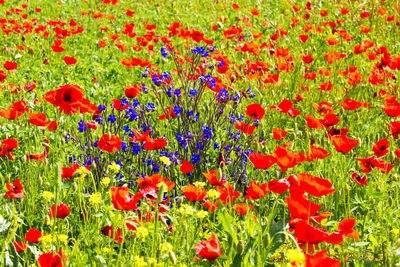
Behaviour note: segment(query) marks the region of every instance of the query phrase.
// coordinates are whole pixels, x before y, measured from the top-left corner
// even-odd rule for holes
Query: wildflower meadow
[[[302,266],[306,267],[353,266],[400,266],[400,88],[400,0],[308,0],[253,1],[237,0],[190,1],[154,0],[141,1],[119,0],[0,0],[0,266],[181,266]]]

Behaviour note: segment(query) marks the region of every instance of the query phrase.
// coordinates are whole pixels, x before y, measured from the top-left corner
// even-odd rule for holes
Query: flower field
[[[396,0],[288,1],[171,1],[77,0],[43,1],[39,0],[23,1],[0,0],[0,266],[375,266],[395,266],[400,264],[400,140],[400,82],[400,2]]]

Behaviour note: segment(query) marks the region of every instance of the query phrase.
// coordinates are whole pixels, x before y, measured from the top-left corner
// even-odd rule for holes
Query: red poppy
[[[60,86],[57,90],[47,92],[43,98],[46,101],[52,104],[56,107],[60,107],[60,113],[64,112],[66,114],[70,114],[75,113],[79,111],[82,112],[87,112],[92,113],[97,110],[97,106],[93,104],[87,99],[84,98],[83,91],[78,85],[69,84]]]
[[[144,149],[151,150],[158,150],[164,148],[168,143],[165,139],[161,138],[155,139],[148,138],[146,141],[144,146],[143,147]]]
[[[166,113],[158,116],[160,117],[157,117],[161,120],[165,120],[169,118],[172,118],[173,119],[177,117],[177,116],[174,111],[172,107],[167,107],[164,112]]]
[[[353,237],[355,240],[357,242],[359,238],[359,233],[353,229],[356,223],[356,219],[352,218],[348,218],[341,221],[338,226],[338,230],[342,233],[347,237]]]
[[[247,188],[245,198],[251,200],[256,200],[260,198],[263,198],[270,190],[267,184],[262,184],[258,185],[254,180],[250,181],[250,187]]]
[[[236,122],[235,127],[236,129],[241,131],[246,134],[252,135],[255,129],[255,126],[251,125],[241,122]]]
[[[374,167],[378,168],[382,173],[386,173],[386,174],[390,172],[390,171],[394,166],[394,165],[387,163],[382,159],[380,158],[377,158],[373,159],[371,163],[372,163]]]
[[[21,252],[27,250],[28,248],[27,243],[18,241],[14,241],[13,244],[14,245],[17,252]]]
[[[338,117],[334,114],[326,114],[324,118],[319,120],[320,123],[326,127],[324,128],[328,128],[335,125],[340,122],[340,118]]]
[[[23,115],[23,112],[13,109],[2,109],[4,110],[0,110],[0,116],[6,119],[10,120],[14,120]]]
[[[310,150],[309,153],[308,151],[306,156],[308,161],[313,161],[316,159],[322,159],[331,155],[329,152],[324,149],[313,145],[310,146]]]
[[[222,178],[224,177],[219,177],[220,179],[218,180],[218,170],[211,170],[207,173],[202,173],[206,178],[211,185],[216,186],[224,186],[225,182],[226,181]]]
[[[139,192],[143,197],[144,198],[148,200],[157,200],[157,196],[159,188],[157,186],[153,185],[150,185],[143,187],[139,189]]]
[[[204,240],[195,246],[195,248],[196,252],[199,256],[191,261],[195,261],[200,258],[206,259],[210,261],[217,259],[218,257],[222,255],[222,251],[218,240],[216,235],[214,234],[213,233],[209,240]]]
[[[43,236],[42,235],[41,231],[33,228],[30,228],[27,233],[26,233],[24,237],[26,241],[33,243],[37,243],[39,242],[39,238]]]
[[[6,73],[2,70],[0,70],[0,82],[4,82],[7,77],[7,73]]]
[[[311,63],[314,59],[311,54],[304,54],[302,58],[302,61],[305,63]]]
[[[22,191],[23,189],[20,179],[16,179],[12,186],[7,180],[6,186],[9,191],[4,195],[4,198],[7,199],[7,198],[14,199],[25,198],[25,197]]]
[[[358,143],[359,141],[357,140],[348,138],[346,135],[342,134],[343,135],[335,135],[330,137],[330,139],[333,143],[337,152],[341,152],[346,153],[350,152]]]
[[[113,108],[117,110],[122,111],[130,107],[130,105],[131,104],[127,103],[123,105],[121,105],[121,100],[119,99],[113,99],[112,102]]]
[[[285,148],[281,146],[276,146],[276,149],[274,153],[277,160],[277,165],[281,168],[282,172],[286,172],[286,169],[295,167],[297,165],[307,160],[302,152],[293,153],[289,151]]]
[[[198,188],[193,185],[188,185],[190,186],[186,186],[182,187],[182,190],[186,198],[191,201],[199,201],[204,200],[207,196],[207,190],[203,188]]]
[[[398,158],[400,159],[400,148],[396,149],[395,153]]]
[[[275,193],[282,194],[290,187],[290,183],[287,178],[283,178],[283,179],[269,181],[268,184],[268,186],[269,190]]]
[[[283,140],[287,133],[288,132],[281,129],[273,128],[272,127],[273,134],[273,138],[276,140]]]
[[[250,161],[251,161],[256,168],[261,169],[267,169],[277,162],[277,160],[274,156],[268,155],[264,155],[260,153],[251,153],[249,156]]]
[[[295,230],[296,238],[297,238],[299,242],[303,242],[308,244],[309,248],[307,249],[312,250],[313,250],[314,245],[315,247],[320,243],[324,242],[328,235],[326,230],[322,230],[309,224],[304,221],[301,221],[296,225]]]
[[[40,266],[41,267],[59,267],[66,266],[68,260],[65,255],[65,253],[64,255],[61,249],[60,251],[56,252],[52,252],[44,253],[38,257],[38,262]]]
[[[219,204],[218,204],[219,202],[218,201],[214,202],[211,200],[207,200],[202,204],[200,205],[207,207],[209,212],[212,213],[217,209]]]
[[[247,115],[253,119],[257,120],[261,120],[264,116],[265,115],[265,111],[263,107],[260,105],[256,103],[255,103],[248,105],[246,109],[246,115]]]
[[[275,109],[282,113],[286,113],[293,117],[295,117],[301,114],[301,111],[297,110],[298,109],[293,108],[293,102],[289,100],[285,99],[277,106],[275,105],[270,106],[270,110],[273,109]]]
[[[110,153],[115,153],[121,147],[122,143],[121,139],[117,136],[113,135],[104,134],[100,139],[97,144],[97,145],[101,150],[106,151]]]
[[[317,129],[321,129],[323,126],[320,121],[313,116],[309,114],[308,113],[305,117],[307,122],[307,125],[311,128]]]
[[[136,181],[141,188],[145,188],[147,186],[151,186],[160,187],[158,186],[162,183],[165,183],[167,187],[167,190],[170,191],[175,187],[175,182],[171,181],[170,181],[166,178],[158,174],[153,174],[153,175],[149,177],[141,178],[137,179]]]
[[[111,187],[110,190],[112,201],[114,208],[118,210],[137,210],[138,207],[136,205],[139,200],[143,197],[142,193],[138,193],[133,196],[130,196],[129,189],[128,187]]]
[[[318,197],[320,197],[326,195],[333,194],[335,191],[332,184],[329,180],[317,177],[310,174],[304,173],[296,174],[298,185],[303,191],[308,193],[313,196]]]
[[[372,162],[375,157],[376,156],[369,156],[371,157],[363,158],[354,158],[357,160],[361,162],[361,164],[360,165],[363,170],[362,171],[363,173],[367,173],[371,172],[374,167],[373,163]]]
[[[389,126],[389,132],[391,132],[394,139],[397,140],[399,138],[400,130],[400,121],[393,121]]]
[[[327,250],[323,250],[313,255],[306,254],[306,266],[321,267],[325,266],[336,267],[340,267],[341,263],[339,260],[337,260],[330,258],[326,256],[328,251]]]
[[[246,216],[248,211],[251,210],[253,210],[253,206],[249,204],[243,203],[237,203],[239,204],[234,204],[233,207],[239,216],[240,215]]]
[[[116,244],[120,244],[124,242],[125,241],[121,234],[122,234],[121,228],[118,227],[117,232],[116,230],[115,237],[114,235],[114,231],[112,226],[106,226],[102,228],[101,231],[103,234],[112,238],[113,238],[114,236],[114,241]]]
[[[292,193],[294,191],[291,191],[291,197],[285,198],[286,202],[291,215],[291,218],[300,218],[307,219],[311,216],[315,214],[321,207],[313,202],[308,200],[305,196],[298,192],[293,194]]]
[[[46,121],[46,115],[43,113],[39,113],[37,114],[33,113],[29,113],[28,115],[30,123],[35,125],[37,126],[41,126],[45,127],[49,126],[50,122],[51,121]]]
[[[376,157],[381,157],[385,155],[389,152],[389,142],[387,138],[385,138],[378,141],[378,142],[373,144],[373,146],[372,150],[374,153]]]
[[[5,63],[3,65],[4,68],[8,70],[13,70],[17,69],[18,65],[16,62],[5,61]]]
[[[50,217],[54,217],[63,219],[67,217],[70,213],[70,207],[69,207],[63,203],[60,203],[60,205],[58,205],[56,209],[55,204],[52,205],[51,210],[49,215]]]
[[[137,131],[138,130],[133,129],[132,131],[134,132],[135,137],[129,140],[130,142],[134,141],[132,142],[144,142],[148,140],[152,140],[151,139],[149,136],[150,130],[148,130],[144,133],[142,134]]]
[[[127,98],[135,98],[139,96],[140,94],[141,89],[139,85],[137,84],[135,84],[131,86],[127,86],[125,90],[125,94]]]
[[[242,194],[236,190],[235,192],[233,186],[226,182],[225,184],[225,188],[219,187],[217,187],[218,192],[222,194],[220,194],[220,199],[223,204],[225,205],[234,201]]]
[[[10,138],[1,141],[0,153],[0,157],[4,157],[6,156],[11,160],[13,160],[15,158],[13,152],[12,152],[15,148],[19,147],[17,146],[19,145],[17,140],[12,138]]]
[[[63,61],[64,59],[64,62],[68,65],[73,65],[77,63],[77,60],[73,57],[64,56]]]

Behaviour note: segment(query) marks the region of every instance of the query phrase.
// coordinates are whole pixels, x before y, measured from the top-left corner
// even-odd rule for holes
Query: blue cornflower
[[[147,103],[146,106],[146,111],[147,111],[151,112],[156,110],[156,108],[154,104],[152,103]]]
[[[190,96],[196,96],[198,93],[199,92],[195,89],[191,89],[190,92]]]
[[[161,49],[161,54],[165,59],[168,55],[168,52],[167,51],[162,44]]]
[[[173,109],[175,114],[177,115],[181,113],[182,111],[181,107],[179,106],[174,106],[174,108]]]
[[[191,161],[195,164],[200,161],[200,156],[196,154],[193,154],[192,159],[191,157]]]
[[[108,108],[104,105],[99,105],[98,108],[99,111],[101,112],[107,109]]]
[[[85,132],[87,130],[87,126],[83,120],[80,120],[78,123],[78,131],[81,132]]]
[[[126,142],[122,142],[121,147],[122,150],[125,151],[127,150],[127,146]]]
[[[109,115],[107,120],[112,123],[113,123],[117,120],[116,119],[115,115]]]
[[[214,150],[220,149],[219,148],[219,147],[218,143],[214,143]]]
[[[132,153],[135,155],[139,154],[141,150],[140,146],[136,144],[134,144],[132,148]]]
[[[128,101],[126,98],[123,98],[119,101],[121,101],[120,104],[122,106],[124,106],[130,103]]]
[[[129,127],[129,125],[128,127],[127,125],[123,127],[123,129],[125,133],[129,133],[131,131]]]
[[[134,99],[132,103],[133,107],[135,108],[139,106],[140,104],[139,100],[135,99]]]
[[[181,97],[181,90],[180,89],[176,89],[175,91],[174,89],[174,95],[179,98]]]

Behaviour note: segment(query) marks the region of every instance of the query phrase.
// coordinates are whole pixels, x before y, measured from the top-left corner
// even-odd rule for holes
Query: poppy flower
[[[240,215],[246,216],[248,211],[249,210],[253,210],[253,206],[249,204],[243,203],[237,203],[239,204],[234,204],[233,207],[239,216]]]
[[[167,107],[164,112],[166,113],[158,116],[160,117],[157,117],[161,120],[165,120],[169,118],[172,118],[173,119],[177,117],[177,116],[174,111],[172,107]]]
[[[116,244],[120,244],[124,242],[125,241],[123,237],[122,238],[122,233],[121,228],[118,227],[117,232],[116,230],[115,237],[114,235],[114,231],[112,226],[106,226],[102,228],[101,231],[103,234],[112,238],[114,237],[114,243],[115,242]]]
[[[143,188],[147,186],[151,186],[160,187],[158,186],[162,183],[165,183],[167,187],[167,191],[171,191],[175,186],[175,182],[171,181],[170,181],[166,178],[158,174],[153,174],[153,175],[149,177],[141,178],[137,179],[136,181],[141,188]]]
[[[138,130],[133,129],[132,131],[133,131],[135,137],[129,140],[130,142],[134,141],[132,142],[143,142],[148,140],[152,140],[151,139],[149,136],[150,130],[148,130],[144,133],[142,134],[137,131]]]
[[[218,201],[214,202],[211,200],[207,200],[203,203],[199,205],[201,205],[207,207],[209,212],[212,213],[217,209],[219,204],[218,204],[219,202]]]
[[[285,178],[282,179],[269,181],[268,184],[268,186],[269,190],[275,193],[282,194],[290,187],[290,182]]]
[[[267,169],[277,162],[277,160],[274,156],[268,155],[264,155],[260,153],[251,153],[249,156],[250,161],[251,161],[256,168],[261,169]]]
[[[8,70],[13,70],[17,69],[18,65],[16,62],[5,61],[5,63],[3,65],[4,68]]]
[[[40,266],[41,267],[61,267],[66,265],[68,261],[68,260],[65,255],[65,253],[64,255],[61,249],[60,251],[56,252],[52,252],[44,253],[38,257],[38,262]]]
[[[46,127],[51,123],[48,121],[46,121],[46,115],[43,113],[39,113],[37,114],[33,113],[29,113],[28,115],[29,119],[29,123],[33,124],[37,126],[41,126]]]
[[[21,252],[27,250],[28,248],[27,243],[18,241],[14,241],[13,244],[17,252]]]
[[[120,149],[122,145],[122,141],[121,140],[118,136],[112,135],[104,134],[100,139],[97,145],[101,150],[106,151],[110,153],[114,153]]]
[[[256,200],[260,198],[263,198],[270,190],[267,184],[262,184],[258,185],[254,180],[250,181],[250,187],[248,187],[246,191],[245,198],[251,200]]]
[[[7,198],[14,199],[25,198],[25,197],[22,191],[23,189],[20,179],[16,179],[12,186],[7,180],[6,186],[9,191],[4,195],[4,198],[7,199]]]
[[[13,109],[2,109],[4,110],[0,110],[0,116],[6,119],[10,120],[14,120],[18,118],[23,115],[23,112]]]
[[[286,169],[295,167],[296,165],[306,161],[306,159],[303,153],[301,152],[293,153],[289,151],[285,148],[281,146],[276,146],[276,149],[274,153],[277,160],[277,165],[281,168],[282,172],[286,172]]]
[[[390,131],[392,135],[395,140],[397,140],[399,138],[400,130],[400,121],[393,121],[389,126],[389,133]]]
[[[195,248],[196,252],[199,256],[191,261],[195,261],[201,258],[206,259],[210,261],[212,261],[216,259],[222,255],[222,251],[218,240],[216,235],[214,234],[213,233],[209,240],[204,240],[195,246]]]
[[[64,59],[64,62],[68,65],[73,65],[77,63],[77,60],[73,57],[64,56],[63,61]]]
[[[340,267],[341,263],[340,260],[336,260],[328,257],[326,256],[328,251],[327,250],[323,250],[313,255],[306,254],[306,266],[316,266],[320,267],[325,266],[336,267]]]
[[[128,98],[135,98],[139,96],[140,95],[141,87],[139,85],[135,84],[136,85],[128,86],[126,87],[125,92],[125,96]]]
[[[256,120],[260,120],[264,117],[265,113],[265,112],[264,108],[260,105],[256,103],[255,103],[248,105],[246,109],[246,115],[247,115],[253,119]]]
[[[346,218],[348,219],[343,219],[339,224],[337,229],[347,237],[353,237],[355,240],[357,242],[359,238],[359,233],[353,229],[356,223],[356,219],[352,218]]]
[[[316,159],[323,159],[326,157],[330,156],[332,155],[325,150],[325,149],[312,145],[311,144],[310,149],[309,153],[308,151],[306,156],[308,161],[313,161]]]
[[[286,202],[291,215],[291,218],[301,218],[306,219],[315,214],[315,213],[322,207],[309,200],[299,192],[296,192],[299,194],[292,194],[293,190],[290,197],[286,198],[285,199]]]
[[[287,133],[288,132],[281,129],[273,128],[272,127],[273,134],[273,138],[276,140],[283,140]]]
[[[236,129],[241,131],[246,134],[252,135],[255,129],[255,126],[254,125],[250,125],[242,122],[236,122],[235,127]]]
[[[304,56],[303,54],[302,61],[305,63],[311,63],[314,59],[311,54],[305,54]]]
[[[165,139],[161,138],[155,139],[148,138],[146,141],[144,146],[143,147],[144,149],[149,150],[158,150],[164,148],[168,143]]]
[[[347,136],[342,134],[343,135],[335,135],[330,137],[330,139],[333,143],[337,152],[349,153],[358,143],[359,141],[357,140],[348,138]]]
[[[50,103],[55,107],[60,107],[60,113],[64,112],[64,113],[68,115],[73,113],[77,113],[78,111],[83,112],[93,113],[97,110],[97,106],[93,104],[87,99],[82,96],[84,96],[82,88],[77,85],[69,84],[60,86],[57,90],[50,91],[45,94],[43,98],[46,101]]]
[[[6,156],[11,160],[13,160],[15,158],[13,152],[12,152],[15,148],[19,147],[17,146],[19,145],[17,140],[12,138],[9,138],[1,141],[0,153],[0,157],[4,157]]]
[[[143,187],[139,189],[139,193],[141,194],[144,199],[151,200],[157,200],[158,196],[157,196],[159,189],[157,186],[153,185],[149,185],[144,187]]]
[[[220,198],[221,202],[225,205],[234,201],[241,195],[241,193],[237,191],[234,191],[234,189],[232,185],[228,183],[226,183],[225,186],[225,188],[219,187],[217,189],[220,194]]]
[[[326,127],[324,128],[328,128],[335,125],[340,122],[340,118],[338,117],[334,114],[326,114],[324,118],[319,120],[322,125]]]
[[[303,221],[296,225],[295,231],[296,237],[298,241],[307,243],[310,245],[316,245],[320,243],[324,242],[328,235],[326,230],[322,230],[307,223]]]
[[[400,159],[400,148],[396,149],[395,153],[398,158]]]
[[[319,129],[323,128],[323,126],[320,121],[313,116],[309,114],[308,113],[305,117],[307,124],[310,128]]]
[[[385,138],[378,141],[378,142],[373,144],[373,146],[372,150],[374,153],[376,157],[381,157],[385,155],[389,152],[389,142],[387,138]]]
[[[199,188],[193,185],[188,185],[190,186],[186,186],[182,187],[182,190],[186,198],[191,201],[199,201],[204,200],[207,196],[207,190],[203,188]]]
[[[335,191],[332,184],[329,180],[317,177],[310,174],[305,173],[301,173],[296,175],[298,184],[301,189],[305,192],[309,193],[311,195],[316,197],[320,197],[326,195],[333,194]]]
[[[51,210],[49,215],[50,217],[54,217],[63,219],[67,217],[70,213],[70,207],[69,207],[63,203],[60,203],[60,205],[58,205],[56,209],[55,204],[52,205]]]
[[[224,186],[225,182],[224,178],[222,176],[218,181],[218,170],[211,170],[207,173],[202,173],[210,184],[214,186]]]
[[[42,235],[41,231],[33,228],[30,228],[27,233],[26,233],[24,237],[26,241],[33,243],[37,243],[39,242],[39,238],[43,236]]]
[[[138,208],[136,205],[139,200],[143,197],[142,193],[138,193],[133,196],[130,196],[129,189],[128,187],[111,187],[110,190],[111,197],[114,208],[118,210],[135,210]]]
[[[390,171],[394,166],[394,165],[387,163],[382,159],[380,158],[374,158],[371,163],[373,164],[373,166],[380,170],[382,173],[386,173],[386,174],[390,172]]]
[[[289,100],[285,99],[277,106],[275,105],[270,106],[270,110],[273,109],[275,109],[282,113],[286,113],[290,115],[291,117],[295,117],[301,114],[301,111],[297,110],[298,109],[293,108],[293,102]]]

